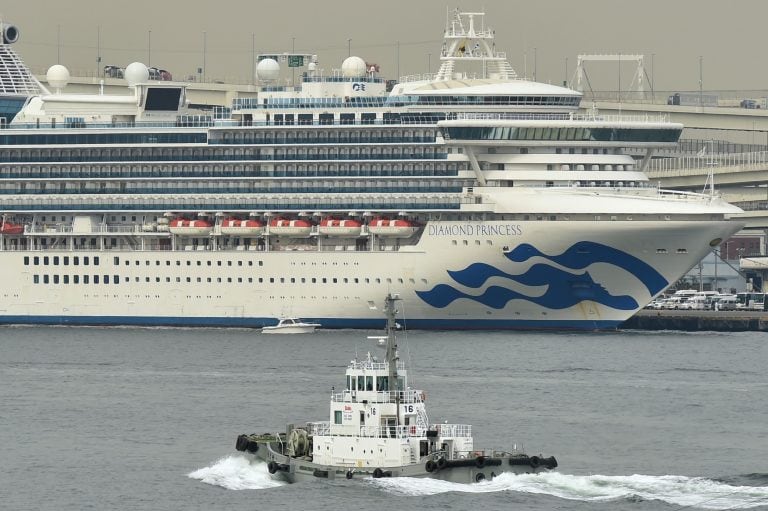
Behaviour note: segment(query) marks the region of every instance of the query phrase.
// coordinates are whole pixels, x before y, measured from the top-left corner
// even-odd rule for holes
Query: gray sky
[[[297,51],[317,54],[326,72],[338,67],[346,55],[349,38],[353,54],[380,65],[384,77],[396,78],[396,41],[400,41],[400,75],[425,72],[431,55],[432,71],[436,70],[447,6],[488,12],[488,24],[496,30],[498,51],[506,51],[511,64],[522,76],[527,55],[528,76],[533,74],[535,47],[537,79],[561,85],[568,65],[570,80],[578,53],[644,53],[647,57],[647,73],[651,75],[651,54],[655,54],[653,70],[655,90],[699,90],[699,56],[703,57],[704,89],[768,89],[768,61],[765,35],[768,18],[768,0],[648,0],[636,1],[614,0],[484,0],[460,5],[431,0],[324,0],[221,0],[217,1],[173,0],[5,0],[0,8],[3,18],[20,28],[21,38],[14,48],[38,74],[58,60],[76,74],[95,73],[99,26],[102,64],[123,65],[137,60],[172,71],[177,78],[194,73],[203,63],[203,32],[207,75],[212,78],[243,82],[251,75],[252,39],[257,51],[290,51],[293,37]],[[620,79],[624,88],[634,74],[633,64],[593,63],[587,68],[595,90],[616,90]]]

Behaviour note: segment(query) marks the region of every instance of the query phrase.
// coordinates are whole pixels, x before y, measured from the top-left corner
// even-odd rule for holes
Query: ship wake
[[[233,490],[263,489],[280,486],[287,484],[272,479],[268,472],[266,463],[259,461],[251,461],[243,456],[229,456],[219,460],[209,467],[202,468],[188,474],[190,478],[199,480],[205,483]]]
[[[424,496],[450,492],[483,493],[509,491],[552,496],[564,499],[591,502],[632,501],[659,501],[674,505],[714,510],[745,509],[763,506],[768,502],[768,486],[735,486],[705,478],[668,475],[662,476],[636,475],[626,476],[608,476],[600,475],[582,476],[551,473],[517,475],[503,473],[492,480],[474,484],[462,484],[430,479],[396,478],[386,479],[370,479],[371,483],[393,494],[409,496]]]

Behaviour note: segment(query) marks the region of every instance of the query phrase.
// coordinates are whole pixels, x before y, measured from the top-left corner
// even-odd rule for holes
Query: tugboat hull
[[[282,440],[272,441],[256,440],[264,437],[240,435],[236,446],[238,450],[250,452],[254,459],[267,463],[269,472],[272,478],[291,483],[320,479],[347,479],[395,477],[424,477],[458,483],[467,484],[491,480],[502,473],[525,474],[544,472],[557,468],[557,462],[554,457],[530,456],[503,452],[479,453],[475,456],[450,460],[443,457],[428,456],[413,464],[393,467],[355,466],[329,466],[314,463],[308,456],[292,457],[282,453],[285,444]]]

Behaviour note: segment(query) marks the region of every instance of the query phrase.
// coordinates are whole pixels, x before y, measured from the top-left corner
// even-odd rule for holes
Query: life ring
[[[425,466],[426,471],[430,473],[434,471],[437,467],[435,462],[432,460],[428,460]]]
[[[353,472],[351,471],[347,471],[346,474],[346,479],[350,480],[351,479],[353,478]]]
[[[481,482],[485,480],[486,479],[485,475],[481,472],[476,474],[475,479],[476,482]]]
[[[475,461],[475,464],[477,468],[483,468],[485,465],[485,461],[486,461],[484,456],[478,456]]]
[[[373,477],[375,478],[379,478],[383,477],[384,473],[382,469],[380,468],[376,468],[373,472]]]
[[[447,461],[445,457],[442,457],[437,460],[437,467],[438,469],[442,469],[446,467],[447,463]]]
[[[529,459],[529,463],[532,468],[539,468],[541,459],[537,456],[531,456]]]
[[[277,463],[273,462],[275,461],[270,461],[267,466],[268,470],[270,474],[274,474],[277,472],[278,468]]]

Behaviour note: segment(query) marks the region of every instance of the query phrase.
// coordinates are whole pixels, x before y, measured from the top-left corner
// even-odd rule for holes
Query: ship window
[[[43,264],[45,265],[49,265],[49,258],[48,256],[44,256],[43,260]]]
[[[373,376],[367,376],[366,379],[366,390],[371,391],[373,390]]]
[[[93,275],[93,282],[94,284],[98,284],[100,283],[99,276],[97,275]]]
[[[30,256],[24,256],[23,261],[24,259],[24,265],[29,265],[30,258],[28,257]]]
[[[166,277],[166,282],[169,282],[167,283],[171,282],[171,281],[170,277]]]
[[[103,283],[105,284],[109,284],[110,282],[109,275],[104,275],[103,278]]]
[[[69,284],[69,275],[63,275],[63,283],[65,284]]]
[[[43,282],[44,284],[48,284],[49,282],[49,277],[48,275],[44,275],[43,278]]]
[[[89,284],[89,275],[83,275],[83,283],[85,284]]]
[[[84,256],[83,259],[83,265],[89,265],[90,261],[89,256]]]
[[[34,256],[33,259],[33,264],[35,265],[39,265],[39,256]]]
[[[358,376],[357,379],[357,386],[358,390],[364,390],[365,386],[365,377],[363,376]]]
[[[59,275],[55,274],[57,275],[53,275],[53,282],[54,284],[58,284],[59,282]]]
[[[79,275],[74,275],[73,278],[73,283],[75,284],[79,284]]]
[[[336,410],[334,413],[334,423],[337,424],[341,424],[342,422],[342,411],[340,410]]]
[[[100,265],[99,264],[99,256],[94,256],[93,260],[93,264],[96,266]]]

